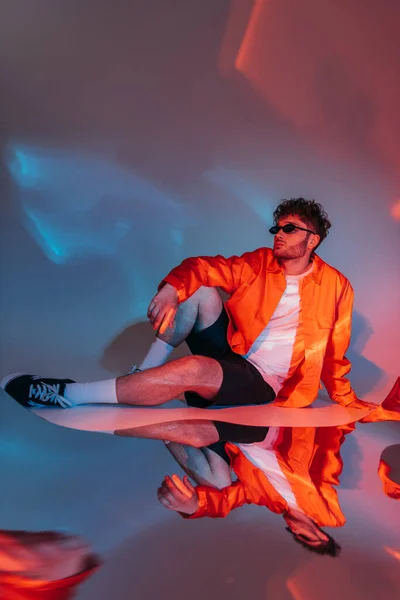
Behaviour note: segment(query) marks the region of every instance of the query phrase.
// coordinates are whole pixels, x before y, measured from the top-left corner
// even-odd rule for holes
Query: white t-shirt
[[[285,275],[286,281],[286,288],[269,322],[265,328],[254,342],[248,353],[243,356],[258,369],[264,379],[273,389],[276,396],[286,380],[293,372],[304,356],[304,340],[301,329],[301,305],[299,287],[302,279],[312,271],[313,264],[307,271],[299,275]]]
[[[274,445],[278,436],[280,428],[270,427],[266,437],[263,442],[250,444],[236,444],[250,462],[262,471],[276,491],[286,500],[288,506],[300,510],[290,484],[286,478],[281,468],[274,449]]]

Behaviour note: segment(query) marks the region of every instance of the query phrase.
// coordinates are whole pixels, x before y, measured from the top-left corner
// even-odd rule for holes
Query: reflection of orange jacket
[[[304,358],[290,378],[286,381],[274,403],[292,407],[308,406],[316,399],[321,378],[331,398],[344,406],[357,399],[346,376],[352,367],[345,356],[350,341],[353,292],[350,283],[342,274],[315,255],[313,271],[303,279],[300,291],[304,339]],[[179,302],[185,301],[201,286],[221,288],[231,296],[225,306],[229,317],[228,340],[234,352],[245,355],[261,332],[265,329],[281,298],[286,286],[284,274],[274,257],[271,249],[261,248],[238,257],[225,258],[221,256],[188,258],[170,272],[164,280],[177,288]]]
[[[369,423],[387,421],[400,421],[400,377],[398,377],[393,387],[383,402],[375,408],[365,417],[361,419],[360,423]]]
[[[320,428],[282,428],[274,445],[274,449],[282,471],[288,481],[296,499],[297,505],[320,526],[342,526],[345,522],[345,518],[340,508],[336,491],[333,486],[338,485],[338,478],[342,470],[343,464],[340,455],[340,448],[346,434],[354,430],[354,425]],[[207,486],[197,486],[200,507],[196,513],[185,518],[215,517],[224,517],[232,510],[245,504],[255,504],[269,508],[273,512],[281,514],[288,508],[286,501],[272,485],[262,471],[246,458],[237,446],[229,443],[226,448],[231,460],[232,467],[238,478],[233,484],[221,490]]]

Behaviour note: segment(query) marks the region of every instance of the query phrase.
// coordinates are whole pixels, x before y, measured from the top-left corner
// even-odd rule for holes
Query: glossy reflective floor
[[[343,527],[326,529],[342,545],[342,554],[337,558],[316,556],[300,547],[285,530],[282,517],[271,513],[264,507],[244,506],[234,511],[225,519],[203,519],[189,522],[163,508],[157,501],[156,489],[165,473],[180,472],[162,444],[158,442],[118,438],[101,434],[72,431],[47,423],[24,410],[2,393],[0,413],[0,471],[3,493],[0,500],[1,523],[4,528],[25,529],[57,529],[79,534],[88,540],[105,561],[103,567],[78,590],[77,599],[96,600],[158,597],[199,600],[204,597],[228,600],[245,598],[279,600],[335,600],[339,596],[345,600],[394,600],[398,598],[400,587],[400,511],[398,501],[385,496],[377,471],[382,450],[399,441],[398,423],[361,424],[346,438],[341,453],[344,463],[339,490],[340,506],[348,521]]]

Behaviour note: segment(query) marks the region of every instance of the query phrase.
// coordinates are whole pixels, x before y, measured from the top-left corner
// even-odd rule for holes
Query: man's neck
[[[281,261],[281,265],[284,271],[288,275],[300,275],[304,273],[310,269],[312,261],[311,257],[308,258],[302,257],[301,258],[293,259],[289,260]]]

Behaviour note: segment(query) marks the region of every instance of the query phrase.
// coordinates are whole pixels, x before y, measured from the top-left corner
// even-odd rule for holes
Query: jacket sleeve
[[[246,492],[246,487],[239,481],[235,481],[233,484],[220,490],[209,486],[197,486],[196,489],[199,499],[199,509],[193,514],[189,515],[180,513],[184,518],[193,519],[204,517],[219,518],[223,518],[227,516],[230,511],[243,505],[252,503],[252,501]]]
[[[249,252],[239,256],[234,256],[226,258],[221,255],[213,256],[204,256],[189,258],[185,259],[180,265],[171,270],[159,285],[159,290],[166,282],[172,285],[177,289],[179,302],[185,301],[202,286],[211,287],[221,287],[227,294],[232,294],[244,281],[248,279],[253,271],[252,264],[256,258],[255,253]]]
[[[331,399],[337,402],[341,405],[345,406],[358,399],[353,390],[349,381],[345,376],[351,371],[351,364],[345,355],[349,347],[351,335],[351,325],[354,293],[348,279],[344,285],[337,305],[335,322],[329,337],[328,341],[321,374],[322,381]]]

